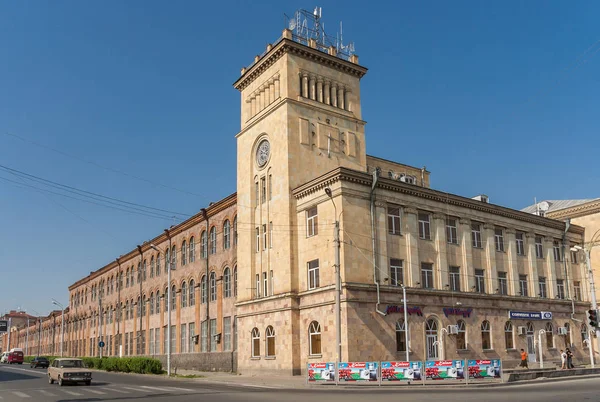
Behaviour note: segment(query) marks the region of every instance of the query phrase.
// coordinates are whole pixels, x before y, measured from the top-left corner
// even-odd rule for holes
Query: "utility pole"
[[[594,279],[594,277],[591,266],[590,249],[584,249],[585,256],[586,260],[586,265],[588,273],[588,276],[590,284],[592,309],[597,311],[598,309]],[[596,327],[594,329],[596,337],[596,350],[600,352],[600,328]],[[589,347],[591,348],[592,346],[590,343]]]
[[[97,346],[99,350],[99,357],[102,358],[102,347],[100,347],[100,342],[102,342],[102,316],[103,318],[102,309],[102,300],[103,288],[99,293],[99,314],[98,327],[99,325],[98,334],[98,342]]]
[[[406,295],[406,288],[402,283],[403,296],[403,300],[404,320],[405,340],[406,344],[406,362],[410,361],[409,354],[409,335],[408,320],[407,305],[408,301]]]
[[[29,315],[27,318],[27,323],[26,338],[25,351],[25,355],[28,356],[29,336]]]
[[[142,289],[142,283],[145,279],[144,276],[145,272],[143,264],[143,256],[142,247],[138,244],[137,248],[140,255],[139,270],[139,290],[140,294],[139,298],[140,302],[139,311],[140,312],[139,317],[139,323],[140,327],[137,345],[138,345],[138,355],[145,354],[145,350],[141,352],[143,336],[142,338],[143,330],[143,317],[145,308],[145,303],[143,298]]]
[[[327,195],[332,201],[334,208],[334,219],[335,217],[334,234],[335,262],[334,264],[336,277],[335,296],[335,305],[336,335],[336,341],[337,363],[342,362],[341,327],[341,269],[340,256],[341,252],[340,231],[340,223],[338,219],[336,205],[333,199],[331,188],[326,188],[325,191]]]

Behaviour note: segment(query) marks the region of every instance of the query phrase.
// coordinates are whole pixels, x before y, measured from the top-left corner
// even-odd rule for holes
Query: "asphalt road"
[[[52,385],[48,384],[45,369],[31,369],[27,366],[11,366],[1,365],[0,370],[0,402],[13,402],[42,401],[46,402],[75,401],[95,402],[100,401],[117,401],[186,402],[191,401],[230,402],[238,401],[249,402],[305,402],[309,400],[326,400],[330,402],[363,402],[370,399],[375,399],[382,402],[404,400],[429,401],[494,402],[498,401],[527,402],[531,401],[558,402],[600,401],[600,378],[585,378],[566,381],[543,383],[535,383],[486,388],[432,389],[421,389],[417,386],[394,388],[331,387],[303,389],[285,389],[236,386],[226,384],[208,383],[201,380],[175,380],[153,376],[144,376],[93,372],[93,386],[73,385],[60,387],[56,384]]]

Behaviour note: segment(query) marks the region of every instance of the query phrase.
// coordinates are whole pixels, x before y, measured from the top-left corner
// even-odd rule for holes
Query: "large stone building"
[[[237,193],[206,208],[202,212],[81,279],[69,288],[71,298],[65,342],[66,354],[95,355],[100,337],[106,344],[105,354],[146,354],[164,358],[166,335],[170,333],[176,367],[300,374],[309,362],[337,360],[336,273],[338,268],[341,280],[340,298],[341,360],[350,361],[404,359],[407,351],[411,360],[463,358],[501,358],[511,364],[519,360],[519,348],[527,348],[533,361],[539,356],[535,343],[542,333],[544,360],[559,359],[558,349],[570,345],[581,362],[587,358],[585,314],[589,304],[588,282],[581,262],[570,261],[561,250],[584,242],[583,227],[490,204],[484,195],[473,199],[431,189],[429,171],[367,155],[365,124],[361,111],[360,81],[367,71],[354,55],[342,55],[311,38],[306,40],[285,29],[281,38],[242,72],[234,86],[241,92],[241,129],[237,136]],[[172,328],[167,327],[165,295],[169,286],[173,291]],[[409,318],[405,327],[402,309],[402,286],[407,292]],[[171,282],[167,284],[165,260],[175,265]],[[339,221],[340,243],[334,240]],[[339,244],[340,266],[334,258]]]

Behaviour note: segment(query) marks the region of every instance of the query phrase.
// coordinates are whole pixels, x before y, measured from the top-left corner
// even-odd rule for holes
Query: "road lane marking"
[[[120,390],[113,388],[104,387],[100,389],[106,390],[112,392],[122,393],[125,394],[129,394],[129,392],[127,391]]]
[[[10,369],[18,371],[21,371],[33,373],[44,376],[48,375],[47,374],[47,372],[33,370],[31,369],[27,369],[10,367]],[[9,368],[8,366],[7,368]]]
[[[169,389],[173,389],[178,391],[189,392],[194,392],[194,390],[193,389],[189,389],[177,387],[166,387]]]
[[[71,395],[78,396],[82,396],[83,394],[71,391],[63,390],[61,390],[61,391]]]
[[[128,387],[122,386],[122,388],[134,391],[141,392],[148,392],[148,390],[138,388]]]
[[[37,390],[40,392],[45,395],[50,396],[57,396],[57,395],[47,391],[43,390]]]
[[[99,391],[92,389],[86,388],[84,388],[81,390],[96,394],[100,395],[104,395],[107,393]]]
[[[30,398],[30,396],[29,395],[22,392],[17,391],[13,391],[12,393],[22,398]]]
[[[170,392],[171,390],[172,389],[156,387],[148,386],[140,386],[140,388],[143,388],[149,390],[153,390],[165,392]]]

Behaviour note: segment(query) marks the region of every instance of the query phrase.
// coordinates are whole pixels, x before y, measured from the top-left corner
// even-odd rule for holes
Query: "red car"
[[[14,348],[13,350],[12,348],[8,355],[7,360],[9,364],[23,364],[24,358],[24,354],[22,350],[20,349]]]

